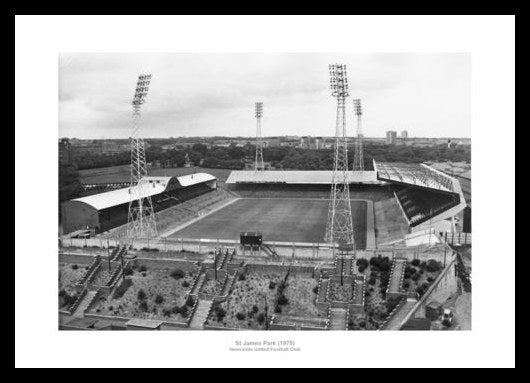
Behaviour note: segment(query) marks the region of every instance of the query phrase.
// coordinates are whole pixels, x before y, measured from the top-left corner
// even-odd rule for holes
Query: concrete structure
[[[391,145],[395,144],[397,139],[397,132],[395,131],[387,131],[386,134],[386,144]]]
[[[143,199],[151,197],[155,211],[159,211],[200,195],[216,188],[216,178],[210,174],[202,173],[176,177],[144,177],[138,185],[66,201],[61,205],[64,233],[70,233],[77,230],[89,230],[99,233],[127,223],[128,206],[131,196],[141,195]]]
[[[329,170],[312,170],[304,171],[272,170],[265,172],[243,171],[232,171],[229,176],[226,182],[228,184],[325,184],[331,184],[333,171]],[[375,171],[365,171],[361,172],[355,171],[348,171],[348,178],[350,183],[361,184],[384,184],[377,179],[377,175]]]

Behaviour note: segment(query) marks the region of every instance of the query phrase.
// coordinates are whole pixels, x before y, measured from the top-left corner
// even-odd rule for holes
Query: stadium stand
[[[410,164],[377,162],[376,165],[378,179],[380,180],[427,188],[430,189],[437,189],[441,191],[454,192],[453,179],[443,173],[423,164]]]
[[[192,175],[173,177],[143,177],[138,185],[133,186],[79,198],[64,202],[61,204],[63,229],[66,234],[81,229],[91,229],[98,233],[110,230],[127,222],[129,204],[132,196],[136,196],[139,191],[143,198],[151,198],[155,212],[161,211],[175,205],[217,189],[216,178],[209,174],[203,173],[190,174]]]
[[[411,226],[415,226],[432,218],[442,212],[451,208],[459,203],[459,199],[457,194],[451,195],[434,191],[429,191],[417,188],[408,187],[394,193],[403,209],[409,221]]]

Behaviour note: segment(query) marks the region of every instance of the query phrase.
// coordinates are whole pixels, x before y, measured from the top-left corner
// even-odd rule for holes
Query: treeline
[[[246,162],[253,161],[255,156],[255,147],[251,144],[241,147],[234,145],[227,147],[213,147],[209,149],[206,145],[198,143],[182,149],[163,150],[160,146],[152,145],[146,151],[146,161],[151,162],[157,162],[163,167],[183,167],[187,154],[190,161],[197,165],[207,168],[244,169]],[[398,145],[365,144],[364,149],[365,169],[372,169],[372,159],[383,162],[394,162],[417,163],[433,161],[471,162],[471,146],[457,146],[449,149],[445,144],[426,147]],[[283,147],[263,148],[264,161],[268,162],[276,169],[319,170],[331,169],[333,165],[333,150],[329,149],[319,150]],[[76,157],[77,169],[85,169],[124,165],[130,163],[130,155],[127,151],[116,155],[87,155]],[[353,162],[354,150],[352,146],[349,150],[349,162],[351,167]]]

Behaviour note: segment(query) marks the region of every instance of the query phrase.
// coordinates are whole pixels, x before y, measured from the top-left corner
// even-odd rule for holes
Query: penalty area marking
[[[179,231],[189,226],[218,211],[226,207],[239,200],[240,200],[240,198],[236,198],[232,200],[231,200],[224,204],[202,215],[182,224],[174,228],[166,230],[167,231],[160,235],[161,238],[166,238]]]

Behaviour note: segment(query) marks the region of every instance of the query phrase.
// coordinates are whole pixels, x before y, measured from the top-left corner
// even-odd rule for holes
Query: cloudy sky
[[[384,136],[386,130],[407,130],[412,137],[470,137],[470,55],[461,53],[383,53],[371,54],[349,53],[268,54],[254,53],[152,53],[130,54],[118,53],[78,54],[66,53],[59,56],[59,136],[64,137],[91,138],[126,138],[130,136],[131,104],[137,75],[143,71],[153,75],[147,101],[143,108],[143,137],[211,136],[215,135],[238,136],[251,136],[255,134],[254,101],[264,102],[263,136],[284,135],[333,136],[336,104],[330,94],[328,63],[347,63],[351,97],[348,101],[348,128],[354,133],[352,98],[361,98],[363,107],[363,128],[365,136],[373,137]]]

